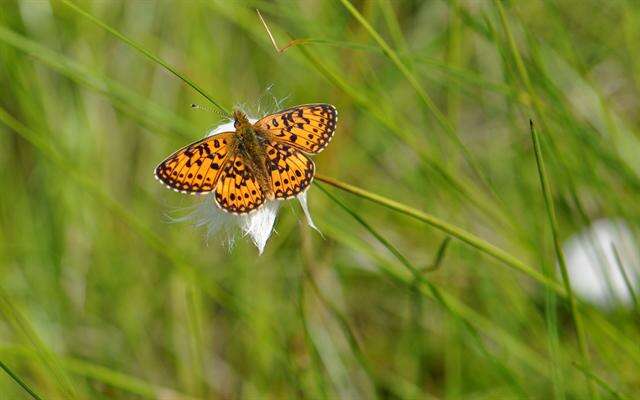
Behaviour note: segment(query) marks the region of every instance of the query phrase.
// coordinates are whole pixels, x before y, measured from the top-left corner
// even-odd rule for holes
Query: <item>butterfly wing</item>
[[[265,202],[266,197],[262,190],[256,177],[247,166],[242,156],[238,154],[234,154],[228,158],[222,167],[222,171],[215,189],[215,199],[218,206],[224,210],[236,214],[241,214],[248,213],[260,207]]]
[[[337,110],[331,104],[308,104],[287,109],[263,118],[254,124],[259,130],[267,132],[270,139],[286,143],[306,153],[313,154],[318,154],[327,146],[335,131],[337,120]]]
[[[187,146],[179,150],[170,156],[155,169],[155,177],[169,187],[180,192],[193,194],[213,191],[226,159],[229,157],[232,147],[234,132],[226,132],[211,136]]]
[[[309,186],[313,178],[315,166],[313,162],[305,155],[300,151],[287,144],[273,140],[266,143],[266,152],[268,159],[267,165],[271,176],[271,184],[272,190],[276,199],[287,199],[293,197],[302,192]]]

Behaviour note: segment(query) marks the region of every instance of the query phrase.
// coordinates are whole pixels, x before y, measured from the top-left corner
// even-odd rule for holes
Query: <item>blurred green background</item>
[[[309,208],[324,238],[307,227],[296,202],[281,208],[274,233],[261,257],[247,238],[239,238],[233,249],[189,224],[170,222],[202,200],[169,191],[153,179],[153,168],[171,152],[199,138],[221,121],[215,113],[190,109],[192,103],[210,106],[207,100],[166,69],[64,2],[0,0],[0,327],[0,398],[159,399],[349,398],[458,399],[533,398],[537,399],[640,398],[640,314],[636,302],[616,301],[603,307],[578,296],[575,318],[559,274],[553,234],[542,191],[528,121],[532,117],[540,136],[561,244],[599,219],[624,221],[633,253],[640,221],[640,50],[640,4],[634,1],[558,0],[522,1],[459,0],[265,1],[78,1],[73,3],[183,74],[228,110],[240,103],[251,112],[278,97],[287,106],[312,102],[333,103],[341,113],[337,133],[327,150],[315,158],[318,172],[425,212],[500,248],[512,262],[503,263],[482,246],[473,246],[433,226],[327,184],[316,183],[309,191]],[[599,263],[616,271],[627,268],[627,296],[633,292],[638,268],[634,255]],[[281,47],[292,38],[306,39],[282,53],[276,52],[254,9],[259,8]]]

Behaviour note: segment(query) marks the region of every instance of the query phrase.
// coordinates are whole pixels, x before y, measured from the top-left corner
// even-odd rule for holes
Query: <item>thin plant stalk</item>
[[[567,270],[566,261],[559,238],[557,219],[552,197],[551,190],[546,171],[542,154],[539,138],[532,121],[530,121],[530,129],[533,143],[539,177],[543,193],[545,206],[551,229],[554,247],[560,269],[565,292],[569,303],[572,317],[575,327],[583,365],[590,370],[590,363],[586,336],[580,314],[577,308],[577,302],[571,287],[570,278]],[[595,398],[596,396],[592,381],[587,373],[585,373],[591,398]]]
[[[621,259],[620,254],[615,244],[612,241],[611,248],[615,258],[616,264],[623,279],[628,292],[631,298],[636,312],[640,312],[640,306],[631,280],[623,264]]]
[[[574,362],[574,367],[578,369],[588,376],[592,380],[596,383],[603,389],[610,394],[611,394],[612,398],[619,400],[630,400],[631,397],[621,394],[603,379],[601,377],[585,367]]]
[[[0,361],[0,368],[2,369],[20,386],[34,399],[39,400],[43,399],[32,389],[16,374],[7,366],[4,362]]]

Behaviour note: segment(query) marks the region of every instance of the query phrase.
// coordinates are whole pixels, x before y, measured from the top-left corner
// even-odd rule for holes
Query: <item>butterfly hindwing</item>
[[[166,185],[174,190],[193,194],[213,191],[224,164],[230,153],[234,132],[226,132],[211,136],[178,150],[159,165],[155,171],[156,177]]]
[[[266,143],[266,153],[268,158],[267,165],[270,172],[271,184],[272,190],[276,199],[287,199],[293,197],[302,192],[310,185],[314,175],[314,163],[305,155],[300,151],[287,144],[273,140]]]
[[[228,158],[222,167],[222,171],[215,189],[215,198],[217,205],[226,211],[237,214],[242,214],[250,212],[258,208],[265,202],[266,198],[260,187],[258,180],[248,167],[242,156],[238,154],[234,154]]]
[[[335,131],[337,122],[337,112],[334,106],[327,104],[308,104],[287,109],[274,114],[269,115],[257,121],[254,125],[260,129],[267,132],[270,138],[274,140],[286,143],[306,153],[313,154],[318,154],[325,148],[331,139]]]

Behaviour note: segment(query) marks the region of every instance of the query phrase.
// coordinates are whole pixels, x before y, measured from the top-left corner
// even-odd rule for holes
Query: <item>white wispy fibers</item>
[[[306,218],[308,225],[320,233],[319,229],[317,228],[312,219],[308,208],[307,197],[307,192],[305,191],[296,196],[300,203]]]
[[[566,240],[562,247],[566,256],[568,273],[571,281],[572,288],[578,296],[603,309],[612,309],[616,307],[629,308],[633,306],[633,292],[638,294],[640,275],[640,258],[634,237],[628,226],[622,219],[600,219],[593,222],[590,226]],[[619,257],[619,263],[616,257],[616,250]]]
[[[272,234],[280,203],[279,201],[267,201],[257,210],[249,214],[242,214],[238,215],[225,212],[216,205],[213,198],[213,193],[202,196],[203,200],[198,204],[192,208],[190,213],[185,216],[173,219],[177,222],[191,222],[196,227],[205,229],[207,238],[220,234],[224,243],[227,247],[232,248],[234,244],[237,235],[248,236],[262,254],[267,241]]]
[[[202,202],[191,208],[187,215],[172,219],[177,222],[190,222],[196,227],[205,229],[207,238],[220,234],[225,245],[232,249],[238,234],[242,236],[248,236],[262,254],[269,238],[274,231],[275,222],[282,200],[268,200],[258,209],[248,214],[231,214],[220,209],[215,203],[213,192],[199,196]],[[319,232],[312,219],[308,208],[306,190],[297,196],[309,225]],[[235,131],[234,122],[230,121],[211,130],[206,136],[212,136],[224,132]],[[255,123],[257,119],[249,118],[250,123]]]

